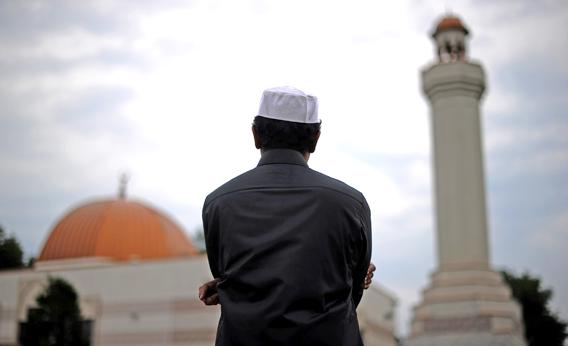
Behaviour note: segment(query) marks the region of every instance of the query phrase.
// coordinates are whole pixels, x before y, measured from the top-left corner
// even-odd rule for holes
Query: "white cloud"
[[[30,59],[54,60],[71,62],[78,59],[91,58],[106,50],[121,48],[124,44],[123,40],[117,37],[111,36],[101,36],[81,28],[71,28],[64,32],[48,33],[36,38],[33,44],[19,42],[0,56],[0,62],[8,62],[19,59],[26,60]]]

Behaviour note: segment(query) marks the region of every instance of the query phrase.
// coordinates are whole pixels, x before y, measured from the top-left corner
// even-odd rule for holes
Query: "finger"
[[[367,272],[370,273],[375,271],[376,270],[376,266],[375,268],[374,264],[371,263],[368,268]]]
[[[206,305],[217,305],[219,303],[218,294],[213,294],[205,299],[204,301]]]
[[[199,288],[199,299],[202,300],[208,295],[210,291],[215,291],[219,280],[218,279],[214,279],[205,283],[201,286]]]
[[[206,294],[208,286],[205,284],[201,286],[200,286],[198,290],[198,295],[200,300],[203,300]]]

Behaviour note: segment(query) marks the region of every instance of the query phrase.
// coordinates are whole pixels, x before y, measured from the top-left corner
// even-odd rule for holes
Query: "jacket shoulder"
[[[224,195],[244,188],[254,182],[254,178],[256,167],[237,176],[226,182],[210,193],[206,198],[204,202],[204,206],[208,204],[212,201]]]
[[[366,203],[364,195],[359,191],[351,186],[338,179],[329,176],[320,172],[313,170],[311,170],[318,181],[322,188],[325,188],[350,197],[360,203],[364,204]]]

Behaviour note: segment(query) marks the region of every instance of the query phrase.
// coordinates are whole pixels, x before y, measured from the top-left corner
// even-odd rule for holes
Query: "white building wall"
[[[198,298],[198,286],[211,279],[206,256],[190,258],[112,264],[102,259],[95,259],[84,261],[54,261],[39,263],[34,270],[24,270],[0,272],[0,345],[16,345],[18,336],[18,323],[25,320],[28,309],[35,304],[35,299],[43,290],[49,276],[64,278],[78,291],[83,318],[93,319],[93,346],[134,345],[213,345],[220,312],[219,306],[212,307],[204,306]],[[366,292],[359,309],[360,321],[366,332],[366,346],[392,346],[393,322],[386,317],[394,307],[394,299],[381,288],[372,288]]]
[[[368,346],[395,346],[395,317],[396,301],[393,295],[375,282],[364,294],[358,308],[358,315],[360,327],[363,336],[364,344]]]
[[[70,282],[77,291],[80,297],[81,310],[84,317],[95,320],[93,331],[94,345],[171,345],[176,344],[197,345],[201,343],[212,345],[220,312],[218,307],[206,307],[198,300],[197,293],[198,287],[204,282],[211,279],[205,256],[190,258],[109,265],[103,262],[86,267],[75,267],[68,261],[39,264],[37,270],[25,270],[0,273],[0,344],[17,344],[18,322],[25,320],[27,309],[35,304],[35,299],[45,286],[48,276],[60,277]]]

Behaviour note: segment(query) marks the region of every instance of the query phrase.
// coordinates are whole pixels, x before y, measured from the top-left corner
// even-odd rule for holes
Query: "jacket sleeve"
[[[209,265],[213,278],[220,278],[219,261],[218,255],[219,253],[219,235],[218,224],[211,206],[206,200],[203,207],[202,214],[203,227],[206,249]]]
[[[363,294],[364,289],[363,286],[367,271],[371,260],[372,242],[371,216],[369,207],[364,197],[363,198],[360,216],[360,229],[357,235],[356,244],[356,261],[353,270],[353,282],[352,295],[355,306],[358,306]]]

